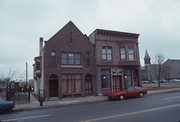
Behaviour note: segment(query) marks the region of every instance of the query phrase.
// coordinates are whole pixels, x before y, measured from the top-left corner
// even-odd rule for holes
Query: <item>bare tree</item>
[[[158,82],[158,87],[160,87],[160,79],[161,81],[163,77],[164,78],[166,76],[168,69],[169,68],[165,65],[163,65],[165,58],[165,57],[162,53],[158,53],[154,55],[153,64],[154,64],[153,69],[153,73],[154,71],[155,78]]]
[[[21,68],[13,67],[8,67],[4,69],[0,69],[0,80],[6,83],[6,100],[10,99],[9,98],[9,89],[8,91],[9,87],[9,86],[11,82],[19,79],[22,78],[23,75],[24,77],[25,71],[22,71]]]
[[[19,78],[25,77],[25,71],[22,71],[22,68],[19,68],[11,66],[12,67],[7,67],[6,70],[1,68],[0,71],[0,80],[3,81],[7,82],[8,83],[14,80],[21,79]]]

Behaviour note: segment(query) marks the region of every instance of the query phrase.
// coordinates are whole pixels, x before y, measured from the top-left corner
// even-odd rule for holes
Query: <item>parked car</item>
[[[116,92],[109,94],[108,97],[109,100],[123,100],[127,98],[138,97],[144,97],[145,94],[147,94],[147,89],[139,87],[129,87],[127,90]]]
[[[143,84],[145,84],[149,83],[149,81],[142,81]]]
[[[164,80],[160,80],[160,83],[166,83],[168,81]]]
[[[180,79],[171,79],[170,82],[180,82]]]
[[[15,102],[13,101],[5,101],[1,99],[0,100],[0,113],[7,112],[5,111],[10,111],[14,108],[15,104]]]
[[[150,82],[152,83],[158,83],[158,81],[157,80],[153,80],[153,81]]]

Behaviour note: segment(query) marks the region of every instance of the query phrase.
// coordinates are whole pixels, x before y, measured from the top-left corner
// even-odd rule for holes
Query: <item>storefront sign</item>
[[[111,75],[113,76],[122,75],[122,69],[111,69]]]

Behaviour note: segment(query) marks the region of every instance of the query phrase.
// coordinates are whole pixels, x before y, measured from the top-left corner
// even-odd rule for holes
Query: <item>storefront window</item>
[[[104,88],[110,88],[110,70],[101,70],[101,87]]]
[[[130,69],[125,69],[123,70],[124,80],[124,87],[127,88],[132,86],[132,70]]]

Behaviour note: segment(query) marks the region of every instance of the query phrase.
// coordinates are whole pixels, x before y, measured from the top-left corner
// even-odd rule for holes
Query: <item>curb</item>
[[[108,99],[104,99],[104,100],[91,101],[85,102],[84,101],[75,103],[60,104],[46,105],[42,106],[30,107],[13,109],[12,113],[13,112],[28,111],[32,110],[41,109],[56,108],[64,107],[71,106],[82,105],[86,105],[91,104],[98,103],[106,101],[108,101]]]
[[[64,107],[71,106],[81,105],[85,105],[101,102],[108,101],[108,100],[106,97],[105,99],[92,101],[82,101],[74,103],[59,104],[48,105],[40,106],[31,107],[19,108],[14,109],[12,112],[27,111],[39,109],[43,109],[54,108]],[[178,89],[173,90],[175,89],[171,89],[167,90],[169,89],[163,91],[159,90],[153,91],[155,92],[151,91],[147,91],[150,92],[146,95],[153,95],[165,93],[180,92],[180,87],[179,89],[177,88]]]
[[[177,90],[172,89],[168,89],[170,90],[166,89],[163,91],[159,90],[151,91],[147,91],[149,92],[148,95],[154,95],[158,94],[167,93],[180,92],[180,88],[175,89]]]

